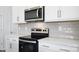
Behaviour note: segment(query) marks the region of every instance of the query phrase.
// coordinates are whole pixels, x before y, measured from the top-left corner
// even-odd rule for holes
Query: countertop
[[[75,39],[69,39],[57,38],[49,37],[45,37],[47,38],[44,38],[38,41],[55,41],[53,42],[57,41],[55,42],[61,42],[66,43],[64,42],[69,43],[79,43],[79,40]]]
[[[68,47],[79,48],[79,40],[75,40],[74,38],[74,40],[66,39],[60,39],[51,37],[47,37],[49,38],[46,38],[39,40],[39,42],[51,44],[57,46],[55,45],[60,46],[67,46]]]

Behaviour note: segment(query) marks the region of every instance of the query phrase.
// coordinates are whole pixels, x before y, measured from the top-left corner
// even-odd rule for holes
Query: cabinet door
[[[45,22],[58,21],[59,21],[60,17],[59,16],[59,7],[57,6],[45,6]]]
[[[49,46],[44,45],[40,45],[39,48],[39,52],[49,52],[50,51]]]
[[[19,45],[18,39],[14,38],[16,39],[12,38],[6,38],[6,52],[18,52],[19,48],[18,49]]]
[[[13,23],[17,23],[19,20],[17,18],[18,14],[17,16],[17,7],[15,6],[13,7],[12,8],[12,17]]]
[[[62,8],[61,6],[62,14],[62,21],[65,20],[79,20],[79,6],[63,6]]]
[[[13,12],[12,10],[13,14],[13,23],[25,23],[24,14],[25,6],[16,6],[12,7]]]
[[[11,43],[12,43],[11,53],[12,52],[18,52],[19,48],[19,46],[18,39],[12,39]]]
[[[50,44],[47,43],[42,41],[41,43],[39,40],[39,52],[50,52]]]
[[[17,9],[17,20],[20,20],[17,22],[21,23],[25,23],[24,13],[25,7],[23,6],[18,6]]]
[[[4,42],[3,31],[3,18],[4,17],[0,16],[0,50],[3,50],[4,46]]]
[[[6,38],[6,52],[11,52],[11,42],[9,38]]]
[[[18,23],[26,23],[25,20],[25,10],[31,8],[35,6],[18,6],[17,9],[17,16],[18,14],[17,19],[18,21],[19,19]]]

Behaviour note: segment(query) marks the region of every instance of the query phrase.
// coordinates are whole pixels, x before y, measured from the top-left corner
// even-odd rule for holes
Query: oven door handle
[[[30,43],[36,43],[36,41],[34,41],[22,40],[20,39],[19,41]]]

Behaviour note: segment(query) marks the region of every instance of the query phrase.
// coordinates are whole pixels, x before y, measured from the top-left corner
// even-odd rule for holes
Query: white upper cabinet
[[[13,18],[13,23],[25,23],[24,18],[24,11],[25,7],[21,6],[16,6],[12,7],[12,18],[13,16],[12,20]]]
[[[13,6],[12,9],[12,15],[13,23],[26,23],[25,20],[24,13],[25,9],[27,9],[33,6]]]
[[[49,22],[60,21],[66,21],[75,20],[79,20],[79,6],[45,6],[45,22]]]
[[[61,6],[61,12],[63,21],[64,20],[79,20],[79,6],[63,6],[62,8]]]
[[[17,23],[17,7],[12,7],[12,19],[13,23]]]
[[[79,6],[45,6],[45,12],[44,10],[45,14],[45,22],[49,22],[62,21],[66,21],[75,20],[79,20]],[[12,15],[13,19],[12,17],[14,23],[26,23],[25,20],[24,14],[24,10],[35,6],[15,6],[13,7],[12,8]]]
[[[13,6],[12,9],[12,15],[13,23],[26,23],[24,17],[24,10],[30,7],[24,6]]]
[[[45,6],[45,22],[58,21],[59,21],[59,20],[61,16],[62,15],[57,14],[61,11],[60,10],[58,6]]]
[[[12,15],[13,23],[26,23],[25,18],[25,14],[24,16],[25,9],[31,8],[35,6],[13,6],[12,9]]]

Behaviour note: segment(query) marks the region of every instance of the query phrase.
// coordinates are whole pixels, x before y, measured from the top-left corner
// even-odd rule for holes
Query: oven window
[[[36,43],[30,43],[26,42],[22,42],[20,43],[19,44],[19,51],[22,52],[38,52],[38,44]]]
[[[35,44],[25,43],[24,42],[25,47],[24,45],[24,52],[33,52],[35,46],[33,45]]]

